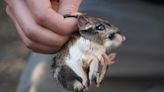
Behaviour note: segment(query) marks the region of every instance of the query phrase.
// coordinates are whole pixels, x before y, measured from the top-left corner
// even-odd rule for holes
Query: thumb
[[[82,1],[83,0],[60,0],[59,2],[59,6],[58,13],[62,14],[63,15],[70,14],[78,11],[80,5]]]

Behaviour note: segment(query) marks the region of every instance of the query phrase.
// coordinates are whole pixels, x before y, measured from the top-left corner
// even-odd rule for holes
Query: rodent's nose
[[[118,34],[122,34],[121,31],[117,31],[116,33]]]
[[[117,39],[118,39],[122,42],[124,42],[126,39],[127,38],[123,35],[119,33],[116,33],[115,35]]]
[[[123,42],[126,41],[126,37],[124,36],[122,36],[122,40]]]
[[[124,35],[122,35],[121,31],[118,31],[115,33],[121,35],[122,39],[122,43],[123,42],[127,39],[126,38]]]

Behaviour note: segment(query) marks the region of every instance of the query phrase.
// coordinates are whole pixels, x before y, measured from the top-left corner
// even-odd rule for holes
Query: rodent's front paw
[[[114,61],[113,61],[116,57],[116,53],[111,53],[108,55],[104,54],[103,57],[102,55],[103,59],[101,62],[101,65],[110,65],[114,63]]]
[[[98,88],[100,86],[100,84],[104,78],[109,65],[113,64],[114,63],[113,59],[114,60],[116,56],[116,53],[111,53],[108,55],[104,54],[103,56],[102,54],[102,59],[100,60],[101,70],[98,74],[97,72],[96,78],[96,82]]]

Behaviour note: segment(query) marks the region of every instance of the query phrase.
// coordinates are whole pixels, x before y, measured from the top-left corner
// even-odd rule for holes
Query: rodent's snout
[[[122,34],[121,31],[117,31],[116,33],[121,35]]]
[[[122,37],[122,41],[123,43],[126,39],[126,37],[120,32],[122,31],[118,31],[117,33],[116,31],[116,34],[120,34]]]
[[[124,35],[121,35],[123,34],[119,31],[111,33],[110,34],[108,37],[111,41],[112,40],[116,38],[120,38],[120,41],[124,42],[126,39]]]
[[[123,42],[126,41],[126,37],[124,36],[122,36]]]
[[[108,37],[110,40],[118,39],[120,42],[124,42],[126,39],[127,38],[123,35],[121,35],[123,34],[119,31],[111,33],[110,33]]]
[[[118,32],[116,32],[115,36],[122,42],[123,42],[127,39],[126,38],[124,35],[123,36],[119,30]]]

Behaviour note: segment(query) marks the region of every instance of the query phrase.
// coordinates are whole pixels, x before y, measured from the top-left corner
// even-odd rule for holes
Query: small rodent
[[[74,92],[82,92],[88,89],[88,88],[91,84],[91,83],[94,79],[97,85],[98,87],[99,85],[103,79],[107,69],[108,65],[110,65],[115,57],[116,54],[111,53],[113,54],[106,55],[106,52],[109,52],[111,48],[119,46],[125,39],[125,38],[120,32],[118,28],[111,24],[107,21],[99,18],[90,17],[85,15],[77,15],[76,17],[78,21],[78,31],[74,32],[71,36],[70,39],[56,55],[55,54],[54,60],[52,65],[52,69],[54,74],[54,77],[65,89],[70,90]],[[74,16],[69,15],[65,18],[70,17],[75,17]]]

